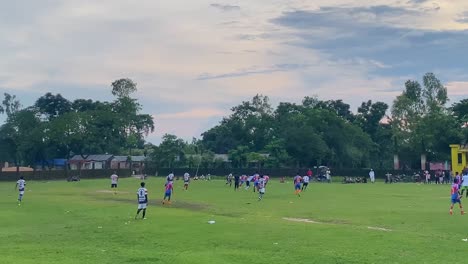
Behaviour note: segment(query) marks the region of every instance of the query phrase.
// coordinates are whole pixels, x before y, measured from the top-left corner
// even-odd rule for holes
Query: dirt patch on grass
[[[340,225],[354,226],[356,225],[352,225],[350,222],[342,220],[337,219],[326,221],[317,221],[309,219],[299,218],[292,218],[284,217],[283,220],[294,222],[298,222],[316,224],[321,224]],[[372,230],[388,232],[390,232],[394,230],[382,227],[374,227],[368,226],[367,229]],[[362,227],[360,226],[356,226],[357,227]]]
[[[369,225],[368,229],[372,230],[383,231],[387,232],[391,232],[393,230],[389,229],[380,227],[370,227]]]
[[[185,209],[193,211],[201,211],[209,208],[209,206],[205,204],[189,202],[182,201],[176,200],[178,201],[173,201],[171,205],[168,206],[168,207]]]
[[[283,220],[295,222],[314,223],[312,224],[323,224],[323,222],[320,222],[308,219],[296,218],[283,218]]]

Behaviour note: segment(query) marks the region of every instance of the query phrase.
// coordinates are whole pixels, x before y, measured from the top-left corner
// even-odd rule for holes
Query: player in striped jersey
[[[185,173],[183,179],[184,177],[184,190],[188,190],[188,188],[190,181],[190,175],[189,173]]]
[[[142,219],[145,219],[147,205],[148,201],[147,194],[147,190],[145,187],[145,183],[143,182],[140,183],[141,187],[138,189],[137,193],[138,207],[137,212],[135,218],[136,219],[141,211],[143,211],[142,215]]]
[[[17,187],[18,188],[19,194],[18,201],[18,205],[21,205],[22,199],[23,198],[25,189],[26,183],[23,177],[21,176],[19,180],[18,180],[16,184],[15,189],[15,191]]]
[[[263,198],[264,193],[265,194],[266,181],[263,175],[261,175],[260,177],[259,175],[258,184],[259,197],[258,199],[260,202]]]

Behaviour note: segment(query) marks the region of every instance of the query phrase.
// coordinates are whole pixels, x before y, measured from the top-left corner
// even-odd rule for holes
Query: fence
[[[19,175],[24,177],[27,180],[65,180],[69,177],[78,176],[82,179],[87,179],[108,178],[115,171],[119,177],[127,177],[131,176],[131,170],[127,169],[114,170],[106,169],[100,170],[81,170],[81,172],[76,170],[67,170],[69,171],[61,170],[48,170],[24,172],[20,172]],[[0,181],[16,181],[18,178],[17,172],[0,172]]]

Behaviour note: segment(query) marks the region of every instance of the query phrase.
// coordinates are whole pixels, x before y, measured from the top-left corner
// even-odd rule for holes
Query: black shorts
[[[309,183],[304,182],[303,185],[304,186],[308,186]]]
[[[250,181],[246,181],[246,186],[250,186]]]
[[[117,188],[117,184],[111,184],[111,188]]]

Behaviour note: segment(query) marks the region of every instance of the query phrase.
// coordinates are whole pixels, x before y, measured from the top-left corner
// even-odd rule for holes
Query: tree
[[[426,73],[423,78],[423,82],[424,86],[422,86],[416,81],[409,80],[405,84],[405,89],[402,94],[397,97],[393,102],[391,123],[392,124],[396,151],[400,153],[409,151],[418,153],[424,155],[431,152],[430,143],[426,135],[427,129],[424,119],[431,119],[439,115],[448,116],[445,106],[448,100],[447,95],[447,90],[435,76],[433,73]]]
[[[19,111],[21,107],[19,100],[17,100],[15,95],[11,95],[7,93],[4,93],[4,98],[1,105],[0,106],[0,114],[2,114],[6,113],[8,117],[9,116]]]
[[[137,87],[136,89],[137,84],[130,79],[128,78],[123,78],[118,80],[117,80],[112,83],[112,94],[117,97],[120,98],[130,97],[130,93],[131,94],[137,91]]]
[[[151,160],[159,167],[167,166],[170,168],[175,168],[176,162],[184,160],[184,151],[186,144],[183,140],[174,135],[165,134],[162,139],[163,139],[160,145],[154,149],[153,153],[150,156]]]
[[[36,101],[34,106],[37,108],[39,113],[43,115],[49,120],[57,117],[71,111],[72,109],[72,103],[66,99],[61,96],[60,94],[54,95],[50,93],[46,93],[45,95],[41,97]]]

